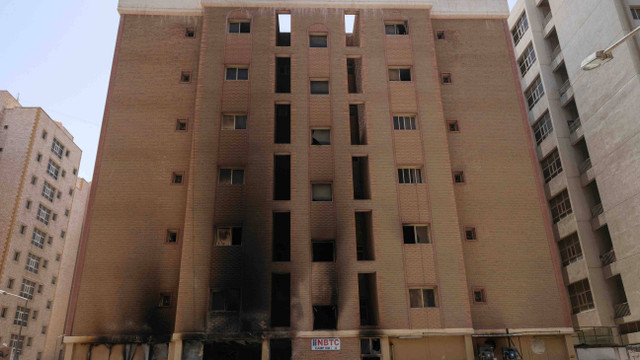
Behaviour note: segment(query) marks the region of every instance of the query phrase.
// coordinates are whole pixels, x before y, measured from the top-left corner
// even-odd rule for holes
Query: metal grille
[[[519,65],[522,77],[523,76],[524,77],[536,60],[536,55],[532,44],[530,44],[525,51],[523,56],[522,57],[519,61]]]
[[[541,79],[539,76],[525,93],[526,99],[527,97],[528,109],[531,110],[537,104],[544,94],[544,90]]]
[[[547,112],[533,125],[534,137],[535,135],[536,144],[539,145],[553,132],[553,127],[550,116],[549,112]]]
[[[594,308],[594,303],[588,280],[585,279],[569,285],[568,288],[572,310],[574,314]]]
[[[512,32],[513,42],[514,40],[514,45],[517,45],[520,41],[529,27],[527,18],[526,13],[523,13],[521,17],[517,21],[516,25],[511,32]]]
[[[569,215],[572,214],[572,209],[571,204],[567,190],[564,191],[552,199],[550,201],[550,205],[553,221],[554,224],[559,222],[560,220]]]
[[[578,235],[574,233],[568,237],[561,240],[558,244],[559,249],[563,266],[566,266],[579,260],[583,258],[582,250],[580,244],[579,240]]]
[[[542,160],[541,165],[546,184],[563,171],[562,164],[557,150],[556,150],[548,156]]]

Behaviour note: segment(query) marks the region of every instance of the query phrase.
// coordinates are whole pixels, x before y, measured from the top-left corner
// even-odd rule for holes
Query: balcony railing
[[[574,133],[581,125],[580,119],[578,116],[577,118],[573,120],[568,122],[568,126],[570,131],[570,133]]]
[[[554,59],[560,54],[561,50],[561,48],[559,44],[552,50],[551,57],[552,61]]]
[[[576,329],[574,336],[575,341],[577,344],[596,345],[615,345],[620,343],[619,337],[614,333],[617,333],[612,330],[615,328],[605,327],[594,327],[590,328],[582,328]]]
[[[587,158],[587,159],[583,161],[583,163],[579,165],[579,170],[580,174],[584,174],[587,171],[592,168],[592,164],[590,158]]]
[[[614,308],[615,318],[623,318],[623,317],[631,315],[631,314],[628,302],[623,303],[615,305]]]
[[[571,84],[569,80],[566,80],[560,88],[559,91],[561,96],[565,94],[569,89],[571,86]]]
[[[606,266],[616,261],[616,255],[614,249],[611,250],[600,256],[601,262],[603,266]]]
[[[594,218],[602,214],[604,210],[602,205],[601,203],[596,205],[591,208],[592,217]]]
[[[543,28],[546,27],[553,17],[551,11],[549,11],[549,12],[545,17],[542,22]]]

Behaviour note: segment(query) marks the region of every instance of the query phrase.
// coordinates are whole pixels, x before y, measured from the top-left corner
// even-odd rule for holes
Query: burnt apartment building
[[[526,359],[567,359],[575,356],[571,340],[572,324],[512,48],[506,1],[278,1],[120,1],[121,19],[96,166],[63,341],[65,359],[472,359],[488,347],[501,359],[503,347],[514,347]]]

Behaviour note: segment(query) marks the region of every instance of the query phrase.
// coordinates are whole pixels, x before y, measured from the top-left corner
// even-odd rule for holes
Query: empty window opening
[[[271,327],[290,327],[290,273],[280,274],[273,273],[271,280]]]
[[[443,30],[440,30],[436,31],[436,38],[439,40],[445,40],[446,38],[445,31]]]
[[[312,262],[334,262],[335,258],[334,241],[312,241]]]
[[[458,121],[456,120],[450,120],[452,121],[448,121],[448,131],[452,133],[456,133],[460,131],[459,128]]]
[[[311,145],[330,145],[331,143],[331,133],[330,129],[311,129]]]
[[[312,186],[312,201],[332,201],[332,184],[328,183],[313,183]]]
[[[344,15],[345,28],[346,40],[346,47],[356,47],[360,46],[359,17],[357,13],[348,13]]]
[[[169,243],[177,243],[178,241],[178,231],[176,230],[167,230],[166,238],[166,242]]]
[[[272,237],[273,248],[272,259],[275,262],[290,261],[290,212],[273,212]]]
[[[171,306],[171,294],[169,293],[160,293],[159,298],[158,307],[165,308],[167,308]]]
[[[46,130],[43,130],[42,133],[41,137],[43,138],[41,139],[45,139],[47,138],[47,134],[48,134]]]
[[[310,90],[311,94],[329,94],[329,81],[327,80],[313,80],[311,81],[310,82]]]
[[[360,212],[355,212],[356,244],[357,260],[361,261],[374,260],[374,252],[372,230],[373,232],[372,219],[372,211],[362,211]]]
[[[377,294],[376,273],[368,273],[366,274],[358,274],[359,307],[360,311],[360,326],[368,326],[377,325],[378,321]]]
[[[292,345],[290,339],[269,339],[269,359],[276,360],[292,360]]]
[[[219,179],[218,184],[229,184],[240,185],[244,184],[244,169],[239,169],[221,168],[219,171]]]
[[[195,38],[195,28],[189,27],[188,26],[185,30],[185,37],[188,38]]]
[[[290,46],[291,42],[291,14],[287,13],[277,13],[276,42],[276,46]]]
[[[36,157],[36,161],[40,162],[42,158],[42,156],[39,152]]]
[[[465,235],[465,239],[469,241],[477,240],[477,238],[476,229],[473,227],[465,227],[464,230]]]
[[[291,57],[276,57],[276,93],[291,93]]]
[[[399,168],[398,170],[399,184],[418,184],[423,183],[422,169],[418,168]]]
[[[325,34],[313,34],[309,35],[309,46],[313,48],[326,48],[328,45],[328,36]]]
[[[14,282],[15,280],[11,278],[8,281],[7,288],[12,289],[14,285]]]
[[[191,80],[191,72],[183,71],[181,74],[180,81],[184,83],[189,83]]]
[[[405,68],[390,68],[388,69],[389,81],[401,81],[410,82],[411,80],[411,68],[407,67]]]
[[[352,168],[353,190],[353,195],[355,200],[370,199],[371,197],[369,175],[369,168],[368,157],[352,157]]]
[[[429,227],[428,225],[402,225],[403,232],[403,236],[404,244],[427,244],[431,242],[430,240]]]
[[[441,76],[441,80],[442,84],[452,84],[452,82],[453,82],[451,73],[442,73]]]
[[[228,80],[248,80],[248,73],[249,71],[248,67],[227,67],[226,70],[226,75],[225,79]]]
[[[221,290],[215,290],[211,291],[210,304],[210,310],[213,312],[236,312],[240,310],[241,300],[241,294],[240,289],[235,289],[231,289]]]
[[[462,171],[454,171],[453,174],[454,183],[459,184],[461,184],[465,182],[464,172]]]
[[[549,204],[551,211],[553,223],[555,224],[564,218],[572,214],[572,209],[570,200],[567,189],[565,190],[550,200]]]
[[[369,360],[382,359],[381,342],[379,338],[361,338],[360,341],[361,355],[363,360]]]
[[[222,120],[222,130],[242,130],[246,129],[247,123],[247,114],[224,114]]]
[[[187,120],[185,119],[177,119],[176,122],[176,126],[175,130],[178,131],[187,131]],[[74,170],[74,176],[75,174],[75,168]]]
[[[348,93],[362,93],[362,81],[361,77],[362,69],[362,58],[347,58],[347,64],[348,86]]]
[[[174,184],[182,184],[183,182],[183,174],[174,172],[172,175],[171,182]]]
[[[19,234],[25,234],[26,232],[26,227],[25,225],[21,225],[20,228],[19,232],[21,233]]]
[[[291,169],[291,155],[274,155],[274,200],[290,200]]]
[[[487,303],[487,299],[486,290],[483,288],[477,288],[473,290],[473,300],[475,304],[485,304]]]
[[[275,138],[274,140],[276,144],[290,144],[291,118],[291,108],[290,104],[275,104]]]
[[[313,313],[314,319],[313,326],[313,330],[333,330],[337,329],[337,306],[333,305],[317,305],[313,307]]]
[[[395,115],[394,117],[393,115],[393,120],[394,130],[415,130],[417,129],[416,124],[416,116],[414,115]]]
[[[407,35],[408,33],[408,29],[407,22],[385,22],[385,34],[390,35]]]
[[[350,104],[349,107],[350,125],[350,129],[351,145],[367,145],[366,130],[366,125],[364,113],[364,104]]]
[[[249,20],[230,20],[229,23],[228,32],[231,33],[250,33],[251,28],[251,24]]]
[[[437,307],[436,300],[436,292],[434,288],[412,288],[414,289],[409,289],[410,305],[411,308],[433,308]]]
[[[217,227],[216,232],[215,246],[240,246],[242,243],[242,227],[238,226],[227,226],[223,227]]]
[[[635,20],[640,20],[640,6],[632,6],[630,9],[630,10],[632,14],[632,18]]]

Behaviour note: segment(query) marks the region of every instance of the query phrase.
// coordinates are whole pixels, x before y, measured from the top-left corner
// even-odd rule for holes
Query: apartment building
[[[122,0],[118,6],[121,17],[110,86],[64,340],[65,359],[329,359],[473,359],[488,350],[501,359],[503,348],[511,346],[528,358],[565,359],[576,356],[571,345],[572,327],[549,218],[524,111],[507,23],[508,9],[505,1],[325,1],[195,1],[184,2]]]
[[[581,63],[589,54],[608,47],[640,24],[640,1],[622,0],[604,1],[519,0],[511,12],[509,23],[530,123],[553,225],[554,234],[561,263],[566,292],[571,301],[573,325],[577,331],[576,345],[627,345],[640,343],[640,260],[638,250],[640,246],[637,210],[640,205],[640,183],[637,176],[640,171],[640,127],[638,101],[640,94],[640,64],[638,38],[632,39],[614,51],[614,60],[592,71],[581,70]]]
[[[73,275],[72,269],[62,269],[61,263],[67,248],[79,245],[79,235],[76,230],[72,235],[73,223],[81,223],[83,219],[73,218],[75,202],[77,174],[82,151],[74,144],[72,135],[59,123],[53,120],[39,107],[23,107],[6,91],[0,91],[0,291],[0,349],[6,357],[9,352],[24,359],[41,359],[50,327],[53,307],[56,303],[58,286],[60,281]]]

